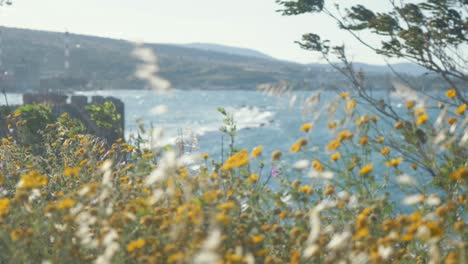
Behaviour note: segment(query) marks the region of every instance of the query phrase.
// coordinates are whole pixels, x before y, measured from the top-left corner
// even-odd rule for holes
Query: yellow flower
[[[260,243],[264,240],[264,236],[262,235],[255,235],[254,237],[253,235],[251,239],[254,244],[256,244]]]
[[[230,210],[236,208],[236,204],[233,202],[224,202],[226,203],[219,204],[217,207],[218,209],[223,210]]]
[[[455,98],[456,94],[456,90],[455,89],[451,89],[446,92],[446,96],[451,99]]]
[[[365,228],[359,229],[355,235],[353,239],[357,240],[365,237],[369,235],[369,230],[366,226]]]
[[[331,157],[331,161],[335,161],[341,158],[341,155],[338,151],[337,153],[334,153]]]
[[[331,129],[335,129],[337,127],[337,123],[335,122],[332,122],[328,123],[328,128]]]
[[[298,141],[291,146],[290,152],[292,153],[296,153],[301,150],[303,146],[307,145],[307,143],[308,143],[306,139],[299,139]]]
[[[335,187],[332,185],[328,185],[325,189],[323,193],[325,194],[323,195],[331,195],[335,193]]]
[[[305,132],[309,132],[311,130],[312,126],[312,124],[310,123],[306,123],[302,125],[300,129],[301,131]]]
[[[2,173],[0,171],[0,185],[2,185],[4,181],[4,177]]]
[[[391,150],[389,147],[387,147],[383,148],[380,152],[383,156],[384,154],[384,156],[389,154]]]
[[[369,174],[372,170],[374,165],[372,164],[374,163],[369,163],[371,164],[368,164],[363,167],[359,170],[359,174],[364,175],[365,175]]]
[[[424,113],[424,114],[421,115],[417,118],[416,125],[419,126],[427,122],[428,118],[428,115]]]
[[[261,145],[256,147],[252,150],[251,155],[251,157],[255,158],[260,156],[263,150],[263,145],[262,147]]]
[[[404,159],[400,157],[400,158],[393,159],[387,162],[386,163],[387,167],[393,167],[391,166],[395,167],[399,165],[403,160]]]
[[[353,100],[348,100],[346,103],[345,109],[346,111],[350,111],[354,109],[356,105],[356,101],[352,99]]]
[[[247,180],[248,183],[254,183],[258,181],[259,177],[259,175],[257,174],[252,174]]]
[[[76,203],[76,201],[70,198],[66,198],[62,200],[57,202],[57,208],[63,210],[69,209],[73,207]]]
[[[404,127],[405,123],[401,121],[397,121],[394,126],[395,129],[399,129],[403,127]]]
[[[180,263],[184,257],[184,254],[182,252],[178,252],[173,254],[172,254],[168,257],[167,262],[168,263]]]
[[[249,163],[248,153],[246,149],[243,149],[243,150],[233,155],[227,159],[225,163],[221,168],[221,170],[228,170],[245,166],[246,165]]]
[[[374,140],[378,143],[383,143],[384,141],[384,137],[380,137]]]
[[[150,159],[154,157],[154,153],[150,152],[142,154],[142,158]]]
[[[5,138],[2,138],[2,145],[5,146],[9,144],[9,140]]]
[[[73,168],[67,167],[64,171],[64,175],[68,177],[70,177],[68,176],[77,177],[79,175],[80,169],[79,167],[75,167]]]
[[[10,200],[6,198],[2,198],[4,199],[0,199],[0,219],[8,214],[11,208],[10,205]]]
[[[37,188],[47,185],[48,181],[48,179],[46,176],[42,175],[37,171],[33,170],[27,174],[22,175],[21,178],[19,185],[20,188],[34,189]]]
[[[467,108],[467,105],[465,104],[462,105],[454,112],[458,115],[463,115],[465,112]]]
[[[79,164],[79,166],[83,166],[87,164],[88,163],[88,159],[86,159],[82,160]]]
[[[310,185],[307,185],[299,187],[299,191],[305,194],[309,195],[313,193],[313,190],[311,186]]]
[[[207,153],[205,153],[200,156],[204,159],[208,159],[209,158],[209,154]]]
[[[415,105],[415,102],[413,101],[408,101],[407,103],[406,101],[406,106],[408,109],[412,109]]]
[[[466,180],[468,180],[468,168],[464,167],[459,169],[450,175],[450,178],[455,181]]]
[[[338,135],[338,140],[341,141],[347,141],[352,139],[353,138],[353,134],[348,131],[349,130],[345,130],[341,132]]]
[[[312,167],[318,172],[324,171],[323,170],[323,166],[319,160],[314,160],[312,163]]]
[[[334,151],[340,147],[341,142],[338,138],[337,140],[334,140],[329,143],[326,147],[326,149],[330,151]]]
[[[339,95],[340,98],[345,99],[349,97],[351,95],[349,93],[345,92],[341,93]]]
[[[143,239],[136,239],[138,240],[134,240],[127,244],[127,250],[128,252],[132,252],[138,249],[140,249],[144,247],[146,243],[147,242]]]
[[[367,137],[363,137],[361,138],[359,143],[361,143],[359,144],[363,146],[367,145],[368,141],[368,138]]]

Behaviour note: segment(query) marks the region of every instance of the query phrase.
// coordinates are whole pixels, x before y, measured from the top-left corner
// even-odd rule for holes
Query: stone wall
[[[121,100],[114,97],[93,96],[89,98],[86,96],[81,96],[73,95],[71,96],[55,94],[35,94],[27,93],[23,95],[23,104],[46,104],[50,106],[53,112],[57,117],[66,112],[71,117],[80,120],[85,125],[87,132],[106,139],[109,144],[115,142],[116,139],[123,138],[124,134],[125,122],[124,118],[125,114],[125,108],[124,104]],[[95,104],[102,104],[106,101],[109,101],[113,103],[121,117],[120,123],[120,127],[109,129],[98,127],[94,121],[92,121],[86,107]],[[4,134],[5,130],[5,126],[3,116],[0,121],[0,135]],[[12,112],[20,106],[10,106]]]

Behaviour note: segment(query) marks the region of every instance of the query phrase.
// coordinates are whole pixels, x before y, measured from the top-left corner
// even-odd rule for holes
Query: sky
[[[141,41],[155,43],[192,43],[196,42],[211,43],[254,49],[279,59],[305,63],[323,62],[319,54],[303,50],[293,42],[301,39],[302,34],[313,32],[338,44],[345,44],[348,50],[348,54],[353,61],[375,64],[383,64],[384,60],[361,45],[344,31],[339,30],[335,22],[324,15],[309,14],[298,16],[283,16],[275,10],[282,8],[273,0],[12,0],[14,5],[0,7],[0,26],[45,30],[63,32],[67,30],[72,33],[108,37],[133,41]],[[387,10],[389,1],[379,0],[334,0],[341,5],[362,4],[376,10]],[[367,33],[363,37],[377,44],[379,40]]]

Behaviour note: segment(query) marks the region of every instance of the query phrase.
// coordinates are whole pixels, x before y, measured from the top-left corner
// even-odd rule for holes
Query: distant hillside
[[[38,90],[41,78],[43,88],[55,90],[60,89],[68,90],[79,89],[145,89],[145,84],[132,76],[139,62],[130,55],[135,45],[127,41],[98,37],[70,34],[70,67],[68,73],[64,69],[64,33],[8,28],[2,28],[4,70],[14,74],[16,85],[7,89],[11,91]],[[193,44],[197,47],[163,44],[146,44],[158,55],[162,76],[170,80],[174,87],[180,89],[243,89],[254,90],[261,83],[277,83],[282,80],[287,80],[295,89],[346,89],[348,81],[340,74],[326,65],[305,65],[277,60],[258,52],[246,49],[240,49],[209,44]],[[386,89],[390,87],[392,77],[382,71],[367,73],[367,83],[372,85],[375,89]],[[416,84],[428,88],[437,87],[438,83],[432,80],[424,80],[409,76],[409,80],[414,80]],[[64,82],[63,77],[68,77]]]
[[[224,45],[205,43],[192,43],[190,44],[186,44],[180,45],[185,47],[198,49],[202,50],[209,51],[219,52],[227,54],[258,58],[271,60],[275,60],[275,58],[261,52],[252,49],[233,47]]]

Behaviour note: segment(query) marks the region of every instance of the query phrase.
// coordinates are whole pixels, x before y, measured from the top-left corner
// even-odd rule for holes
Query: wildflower
[[[65,198],[64,200],[58,201],[56,205],[58,209],[64,210],[72,208],[76,203],[76,201],[70,198]]]
[[[274,179],[275,178],[277,177],[280,176],[281,172],[282,171],[277,168],[273,166],[271,170],[271,175]]]
[[[353,138],[353,134],[348,131],[349,130],[345,130],[341,132],[338,135],[338,139],[341,141],[348,141],[352,139]]]
[[[168,257],[167,262],[168,263],[180,263],[184,256],[185,255],[181,252],[177,252],[177,253],[172,254]]]
[[[457,221],[456,223],[455,221],[454,228],[455,230],[459,231],[463,231],[464,229],[465,223],[462,221]]]
[[[41,175],[38,171],[34,170],[26,174],[21,176],[21,179],[19,183],[18,182],[18,187],[29,189],[33,189],[41,187],[47,185],[48,181],[48,179],[45,175]]]
[[[453,181],[468,180],[468,168],[466,167],[462,168],[461,168],[454,172],[450,175],[450,179],[455,180]]]
[[[325,189],[323,193],[325,194],[323,195],[331,195],[335,193],[335,187],[332,185],[328,185]]]
[[[368,138],[366,137],[362,137],[359,142],[360,144],[360,145],[364,146],[367,145],[368,141]]]
[[[9,143],[8,139],[4,138],[2,138],[2,145],[5,146],[9,144]]]
[[[331,129],[335,129],[337,127],[337,123],[335,122],[332,122],[328,123],[328,128]]]
[[[154,153],[150,152],[142,154],[142,158],[149,159],[153,158],[154,157]]]
[[[340,93],[339,96],[340,98],[344,99],[349,98],[350,94],[346,92],[342,92],[344,93]]]
[[[395,129],[399,129],[403,127],[404,127],[405,123],[402,121],[397,121],[394,126]]]
[[[305,139],[299,139],[298,141],[293,144],[290,150],[291,153],[296,153],[302,149],[306,144],[307,146],[307,140]]]
[[[456,90],[455,89],[451,89],[446,92],[446,96],[451,99],[455,98],[456,94]]]
[[[457,118],[453,117],[449,117],[447,121],[449,125],[453,125],[458,122]]]
[[[408,101],[407,103],[406,101],[406,106],[408,109],[412,109],[415,105],[415,101]]]
[[[80,169],[81,168],[77,167],[71,168],[69,167],[64,170],[64,175],[68,177],[77,177],[79,175]]]
[[[263,145],[262,147],[261,145],[256,147],[252,150],[251,155],[251,157],[254,158],[259,157],[261,154],[263,150]]]
[[[305,132],[309,132],[311,130],[312,126],[312,124],[310,123],[306,123],[302,125],[300,129],[301,131]]]
[[[273,152],[271,156],[271,160],[274,161],[276,161],[280,159],[282,155],[282,152],[278,150],[277,150]]]
[[[371,163],[363,167],[359,170],[359,174],[361,175],[365,175],[369,174],[372,170],[374,165],[372,164],[374,163]]]
[[[465,112],[467,108],[467,105],[465,104],[462,105],[454,112],[458,115],[463,115]]]
[[[345,108],[346,111],[350,111],[354,109],[356,105],[356,101],[352,99],[352,100],[347,101]]]
[[[10,206],[10,200],[6,198],[2,198],[4,199],[0,199],[0,219],[5,216],[9,213],[11,207]]]
[[[331,161],[335,161],[341,158],[341,155],[338,151],[337,153],[334,153],[331,157]]]
[[[312,167],[318,172],[322,172],[323,170],[323,166],[319,160],[314,160],[312,163]]]
[[[424,114],[422,114],[417,118],[416,125],[419,126],[427,122],[428,120],[428,116],[425,112]]]
[[[389,154],[391,150],[389,147],[387,147],[383,148],[380,152],[383,156],[384,154],[384,156]]]
[[[326,149],[330,151],[334,151],[340,147],[341,143],[341,141],[337,139],[338,140],[332,140],[326,147]]]
[[[378,143],[383,143],[384,141],[384,137],[380,137],[374,140]]]
[[[140,249],[144,247],[146,243],[147,242],[143,239],[136,239],[138,240],[134,240],[127,244],[127,250],[128,252],[132,252],[138,249]]]
[[[258,181],[259,177],[259,175],[257,174],[252,174],[247,180],[248,183],[254,183]]]
[[[313,190],[311,186],[310,185],[307,185],[299,187],[299,191],[305,194],[309,195],[313,193]]]
[[[256,235],[251,238],[251,239],[254,244],[256,244],[260,243],[264,240],[264,236],[262,235]]]
[[[248,164],[249,162],[248,154],[246,149],[243,149],[243,150],[233,155],[227,159],[225,163],[221,168],[221,170],[228,170],[230,169],[242,167]]]
[[[226,210],[230,210],[236,208],[236,204],[233,202],[227,202],[223,203],[217,206],[218,209],[228,211]]]
[[[0,171],[0,185],[2,185],[4,181],[4,177],[2,173]]]
[[[389,161],[386,162],[386,166],[389,167],[397,167],[403,160],[404,159],[400,157],[400,158],[393,159]]]
[[[90,160],[87,159],[82,160],[79,164],[79,166],[85,166],[88,162]]]

